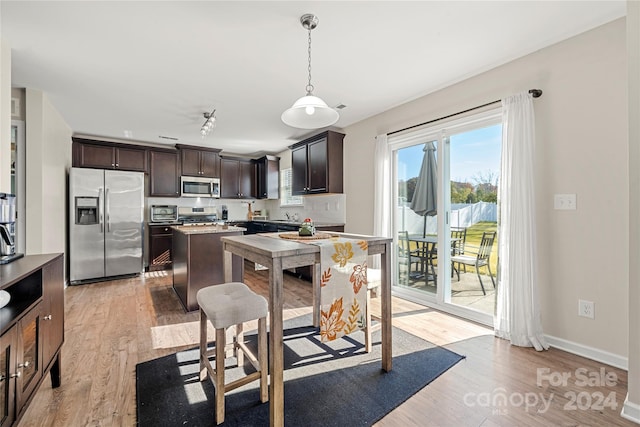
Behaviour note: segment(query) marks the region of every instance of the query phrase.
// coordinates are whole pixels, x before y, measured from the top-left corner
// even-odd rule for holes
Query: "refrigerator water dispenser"
[[[98,224],[98,197],[75,197],[75,224],[82,225],[91,225]]]

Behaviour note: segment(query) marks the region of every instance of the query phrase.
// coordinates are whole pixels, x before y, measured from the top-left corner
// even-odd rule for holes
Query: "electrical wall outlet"
[[[595,309],[594,302],[590,301],[583,300],[579,300],[578,303],[578,315],[582,317],[586,317],[588,318],[595,319]]]
[[[577,205],[576,194],[554,194],[554,210],[577,210]]]

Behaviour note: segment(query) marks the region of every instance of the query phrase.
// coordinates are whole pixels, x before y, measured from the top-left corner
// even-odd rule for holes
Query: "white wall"
[[[536,171],[540,293],[543,325],[546,334],[626,358],[628,353],[628,261],[626,255],[629,228],[628,177],[627,77],[625,20],[621,19],[395,108],[345,129],[345,192],[347,196],[346,230],[355,233],[373,233],[373,157],[375,136],[474,107],[523,90],[540,87],[545,95],[534,101],[537,123]],[[553,193],[577,193],[577,211],[553,211]],[[595,301],[596,320],[577,317],[577,298]]]
[[[627,38],[628,62],[629,124],[629,192],[630,200],[629,219],[630,236],[628,261],[630,266],[629,285],[629,358],[628,381],[628,394],[623,411],[624,415],[640,423],[640,309],[640,245],[640,101],[640,3],[636,1],[627,1]]]
[[[0,141],[5,142],[0,144],[0,192],[11,193],[11,176],[10,172],[11,160],[11,148],[10,144],[11,138],[11,105],[11,52],[10,47],[4,40],[0,40]]]
[[[61,252],[65,252],[67,224],[66,214],[67,208],[67,172],[71,164],[71,129],[50,102],[45,94],[38,90],[26,89],[26,96],[26,222],[26,253],[31,254]]]

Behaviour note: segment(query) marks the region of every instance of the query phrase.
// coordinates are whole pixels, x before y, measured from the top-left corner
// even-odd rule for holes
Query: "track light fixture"
[[[213,111],[209,113],[205,112],[203,115],[206,120],[202,126],[200,132],[203,138],[207,136],[215,126],[216,124],[216,119],[215,114],[216,110],[214,109]]]

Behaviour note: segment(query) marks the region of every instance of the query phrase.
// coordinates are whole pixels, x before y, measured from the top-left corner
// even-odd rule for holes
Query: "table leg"
[[[313,327],[320,327],[320,295],[321,269],[319,264],[313,264],[311,268],[312,268],[312,289],[313,321]]]
[[[382,369],[388,372],[392,370],[392,314],[391,291],[391,252],[392,248],[390,243],[385,243],[385,252],[381,254],[381,299],[381,327],[382,349]]]
[[[224,253],[223,267],[224,269],[224,279],[225,283],[228,283],[233,282],[232,272],[233,268],[233,254],[230,252],[225,250]],[[244,266],[244,258],[242,262]]]
[[[269,387],[270,417],[270,427],[279,427],[284,426],[284,398],[283,367],[284,363],[283,356],[283,276],[282,261],[278,258],[274,258],[272,267],[269,273],[269,308],[270,322],[269,345],[269,361],[270,383]]]

